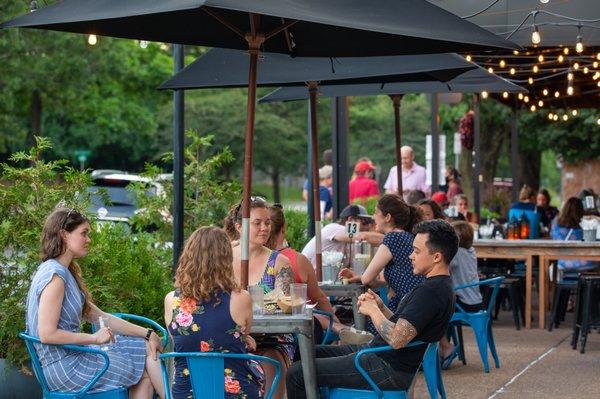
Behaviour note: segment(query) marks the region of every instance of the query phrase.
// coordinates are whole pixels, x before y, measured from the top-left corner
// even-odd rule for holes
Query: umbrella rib
[[[284,37],[285,35],[286,44],[291,55],[292,53],[293,55],[293,49],[294,45],[292,42],[291,34],[290,33],[287,29],[287,26],[284,30]],[[285,19],[283,18],[281,18],[281,22],[284,23],[285,23]]]
[[[278,27],[266,34],[265,39],[266,40],[267,40],[276,35],[282,31],[286,30],[286,38],[288,33],[286,29],[294,25],[299,21],[295,20],[291,20],[289,21],[284,23]]]
[[[245,33],[234,25],[232,24],[216,12],[207,7],[203,7],[202,9],[208,14],[215,19],[228,28],[234,32],[239,36],[243,38],[245,38]]]

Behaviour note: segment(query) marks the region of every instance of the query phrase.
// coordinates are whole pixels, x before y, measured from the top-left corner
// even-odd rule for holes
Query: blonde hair
[[[522,187],[519,194],[519,200],[522,201],[529,200],[536,196],[536,191],[531,187],[525,184]]]
[[[209,301],[212,297],[216,297],[217,292],[225,292],[238,291],[239,287],[235,280],[232,264],[233,258],[231,244],[224,230],[217,227],[201,227],[192,233],[187,241],[180,257],[175,278],[175,287],[179,289],[179,297],[188,298],[201,302]]]
[[[58,208],[51,213],[46,219],[42,229],[41,240],[41,253],[40,255],[42,262],[59,257],[64,254],[67,248],[63,239],[60,233],[63,230],[70,233],[82,224],[89,221],[86,217],[74,209],[62,208]],[[87,315],[91,309],[90,304],[92,300],[91,295],[83,278],[81,268],[74,259],[67,267],[75,279],[84,296],[83,315]]]

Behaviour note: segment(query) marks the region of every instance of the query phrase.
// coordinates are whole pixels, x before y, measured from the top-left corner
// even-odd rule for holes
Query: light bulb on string
[[[573,86],[569,85],[567,88],[567,93],[568,95],[572,95],[574,94],[574,90]]]
[[[568,119],[568,115],[564,114],[562,118],[564,122],[565,121],[568,121],[569,117]]]
[[[557,59],[559,63],[565,62],[564,61],[564,56],[561,54],[560,54]]]
[[[503,92],[502,95],[503,98],[507,99],[509,95],[508,92]]]
[[[582,37],[580,34],[577,36],[577,40],[576,44],[575,49],[577,53],[582,53],[584,49],[583,40],[582,42]]]
[[[488,70],[488,72],[492,74],[493,72],[494,74],[494,69],[491,67],[489,67]]]
[[[573,69],[578,70],[580,66],[581,65],[577,62],[576,61],[573,65]]]
[[[517,50],[513,50],[513,54],[516,55],[520,54],[519,53],[519,51]]]
[[[543,89],[543,92],[542,92],[544,96],[547,96],[548,94],[548,90],[547,89]]]
[[[574,76],[572,72],[568,72],[567,77],[568,80],[571,81],[574,79]]]
[[[596,72],[593,76],[593,80],[597,80],[600,76],[600,73],[598,72]]]
[[[534,73],[538,73],[539,72],[539,68],[538,65],[534,65],[532,69],[532,70]]]
[[[557,98],[560,96],[560,92],[559,91],[555,91],[554,93],[554,97]]]
[[[569,48],[567,47],[566,46],[563,50],[564,55],[568,55],[569,53]]]
[[[573,116],[577,116],[578,112],[576,109],[573,109],[571,113],[572,113]]]
[[[505,60],[500,60],[499,64],[500,68],[505,68],[506,66],[506,64]]]
[[[600,53],[597,53],[596,55],[596,59],[599,60],[600,60]]]
[[[553,119],[553,113],[549,113],[548,115],[548,119],[551,120]]]
[[[525,103],[528,103],[530,99],[529,98],[528,96],[525,96],[523,100],[524,100]]]
[[[534,81],[532,77],[530,77],[528,78],[528,82],[531,86],[534,82]]]
[[[536,111],[536,107],[535,105],[531,105],[530,110],[531,112],[535,112]]]
[[[598,87],[600,87],[600,81],[598,81],[597,84]]]
[[[532,44],[536,45],[540,44],[541,40],[541,36],[538,28],[535,24],[533,27],[533,31],[531,37]]]
[[[139,46],[143,49],[146,49],[148,47],[149,43],[149,42],[144,40],[140,40],[139,42]]]
[[[90,34],[88,37],[87,41],[89,45],[93,46],[97,44],[98,42],[98,37],[94,34]]]
[[[518,98],[519,100],[523,100],[524,96],[523,93],[518,93]]]
[[[599,63],[596,61],[593,62],[593,67],[596,68],[598,68]]]
[[[544,58],[543,54],[540,54],[538,57],[538,61],[540,62],[544,62]]]
[[[540,3],[545,4],[546,4],[550,1],[548,0],[540,0]]]
[[[597,119],[597,124],[600,125],[600,118]]]
[[[464,58],[469,62],[473,61],[472,60],[472,59],[471,55],[468,55]]]
[[[542,100],[539,100],[538,103],[538,105],[540,108],[543,107],[544,103]]]
[[[589,69],[588,67],[584,67],[583,72],[584,74],[588,74],[589,73]]]
[[[481,93],[481,97],[484,99],[488,98],[488,92],[486,91],[482,91]]]
[[[553,120],[556,121],[558,120],[558,114],[554,114],[553,116]]]
[[[514,75],[516,72],[515,68],[510,68],[509,73],[511,74],[509,75]]]

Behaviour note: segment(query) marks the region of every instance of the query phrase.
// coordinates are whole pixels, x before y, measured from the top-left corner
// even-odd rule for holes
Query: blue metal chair
[[[70,350],[97,354],[103,358],[104,362],[104,366],[90,381],[87,385],[77,392],[71,392],[67,393],[63,392],[50,391],[43,373],[34,344],[41,344],[39,338],[28,335],[20,332],[19,337],[24,340],[30,356],[34,373],[42,389],[43,394],[43,398],[48,399],[128,399],[128,390],[124,387],[113,390],[95,393],[87,393],[107,370],[110,363],[108,355],[103,350],[77,345],[59,345],[62,347]]]
[[[41,344],[39,338],[28,335],[20,332],[19,337],[24,340],[32,362],[32,367],[35,375],[42,389],[44,399],[128,399],[128,392],[127,388],[123,387],[113,390],[94,393],[88,393],[109,367],[110,363],[108,355],[102,350],[86,346],[74,345],[56,345],[66,349],[82,352],[93,353],[101,356],[104,361],[104,366],[90,381],[84,388],[78,392],[64,392],[50,391],[43,373],[41,365],[34,344]],[[121,313],[114,313],[113,315],[120,318],[141,322],[154,328],[162,334],[163,349],[168,341],[168,335],[166,329],[156,322],[145,317],[131,314]]]
[[[184,357],[187,359],[188,369],[190,373],[189,377],[194,394],[194,398],[203,399],[223,399],[225,395],[224,378],[224,358],[245,359],[271,363],[276,366],[276,374],[274,378],[273,383],[266,395],[266,399],[271,399],[274,393],[280,378],[281,372],[281,366],[279,362],[271,358],[249,354],[242,354],[211,352],[172,352],[158,355],[161,361],[162,376],[165,388],[166,399],[172,399],[172,394],[170,388],[170,379],[167,372],[166,359],[173,358]]]
[[[355,358],[355,367],[372,388],[371,390],[340,388],[335,388],[321,387],[321,393],[324,399],[406,399],[408,396],[408,391],[384,391],[379,388],[360,364],[360,357],[368,353],[374,353],[393,350],[390,346],[382,346],[384,347],[367,348],[358,352]],[[430,399],[438,399],[438,392],[440,398],[445,399],[446,395],[442,377],[440,364],[438,354],[438,343],[427,343],[419,341],[415,341],[408,344],[407,347],[422,345],[428,345],[423,358],[422,367],[428,390]]]
[[[332,331],[333,323],[333,316],[331,313],[324,311],[316,309],[313,309],[313,314],[317,314],[322,315],[327,317],[329,321],[328,326],[322,339],[321,344],[324,345],[331,343],[331,342],[339,340],[339,339],[338,335],[334,332]]]
[[[456,328],[466,325],[473,329],[482,361],[484,366],[484,372],[489,373],[488,353],[487,350],[489,348],[494,360],[495,367],[499,368],[500,364],[495,345],[492,328],[492,314],[495,302],[500,286],[504,280],[504,276],[497,277],[454,287],[454,291],[472,287],[476,287],[485,285],[492,286],[493,289],[488,302],[487,308],[478,312],[467,312],[457,304],[457,309],[450,320],[451,336],[455,345],[454,353],[448,357],[443,366],[444,368],[448,367],[454,358],[459,357],[465,364],[462,334],[457,339]]]

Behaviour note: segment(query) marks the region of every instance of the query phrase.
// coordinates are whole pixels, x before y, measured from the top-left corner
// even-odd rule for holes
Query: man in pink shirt
[[[426,169],[414,162],[414,156],[413,149],[409,146],[402,146],[401,151],[402,181],[403,196],[405,200],[409,191],[418,190],[425,192],[428,196],[430,193],[430,188],[426,183]],[[393,166],[390,170],[388,177],[384,185],[385,193],[398,193],[397,176],[397,166]]]
[[[378,197],[380,193],[377,183],[374,179],[369,179],[366,175],[368,171],[374,170],[374,167],[369,162],[361,161],[356,164],[354,171],[356,176],[354,180],[350,181],[349,186],[349,200],[351,203],[358,199],[363,201],[371,197]]]

